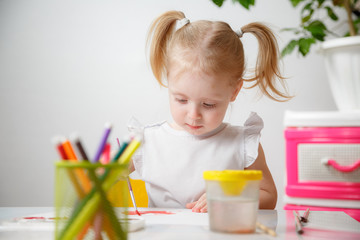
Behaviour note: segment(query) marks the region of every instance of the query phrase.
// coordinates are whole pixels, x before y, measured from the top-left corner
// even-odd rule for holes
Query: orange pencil
[[[78,178],[80,182],[85,193],[88,193],[92,188],[91,183],[89,179],[85,173],[82,169],[76,169],[75,171]],[[62,145],[66,154],[68,160],[71,160],[78,161],[78,160],[72,147],[70,141],[66,140],[62,142]]]
[[[80,199],[84,197],[91,189],[91,184],[85,173],[82,169],[75,169],[75,171],[77,178],[80,182],[82,186],[83,195],[79,195]],[[66,139],[62,142],[62,146],[64,150],[66,157],[67,160],[72,161],[78,161],[78,160],[70,142]],[[87,226],[82,233],[80,233],[77,239],[83,239],[87,232],[88,228],[90,228],[91,224],[87,224]]]

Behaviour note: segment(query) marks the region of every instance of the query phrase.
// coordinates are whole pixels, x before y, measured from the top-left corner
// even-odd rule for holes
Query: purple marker
[[[94,162],[98,162],[100,159],[101,154],[102,154],[107,141],[109,135],[111,131],[112,126],[111,123],[107,123],[109,122],[105,123],[105,131],[102,139],[100,143],[100,145],[94,159]]]

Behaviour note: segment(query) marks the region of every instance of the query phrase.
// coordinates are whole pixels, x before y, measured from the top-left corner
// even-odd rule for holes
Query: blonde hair
[[[202,20],[186,24],[176,31],[176,25],[177,21],[185,18],[184,13],[179,11],[168,11],[156,18],[150,28],[148,35],[147,44],[151,46],[149,50],[150,58],[150,62],[153,73],[160,85],[164,86],[170,70],[176,66],[177,71],[201,71],[210,74],[227,74],[231,80],[230,84],[236,85],[241,81],[254,82],[249,88],[258,86],[262,93],[273,100],[280,101],[287,101],[292,97],[287,94],[284,78],[281,75],[279,69],[279,51],[275,36],[269,28],[263,24],[259,23],[251,23],[246,25],[241,28],[242,33],[251,33],[257,38],[259,45],[259,51],[255,68],[254,76],[248,79],[244,79],[245,66],[243,45],[238,35],[231,28],[227,23],[220,21],[208,21]],[[285,93],[279,91],[275,85],[279,82],[285,90]]]

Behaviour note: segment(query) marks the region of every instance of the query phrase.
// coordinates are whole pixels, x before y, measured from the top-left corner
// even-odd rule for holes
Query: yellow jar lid
[[[249,180],[261,180],[262,178],[262,171],[258,170],[223,170],[221,171],[217,170],[213,170],[211,171],[205,171],[203,172],[203,176],[205,180],[222,181],[230,181]]]
[[[214,170],[216,171],[204,171],[203,174],[204,179],[210,181],[218,181],[225,195],[230,196],[235,196],[240,195],[249,181],[256,180],[262,180],[262,171],[258,170],[224,170],[220,171]]]

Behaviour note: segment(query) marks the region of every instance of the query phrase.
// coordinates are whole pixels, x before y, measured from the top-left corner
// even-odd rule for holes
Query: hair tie
[[[186,18],[182,18],[184,19],[178,20],[176,22],[176,31],[180,29],[184,26],[188,24],[189,22],[190,24],[190,20]]]
[[[243,35],[243,33],[241,29],[237,30],[235,32],[240,39]]]

